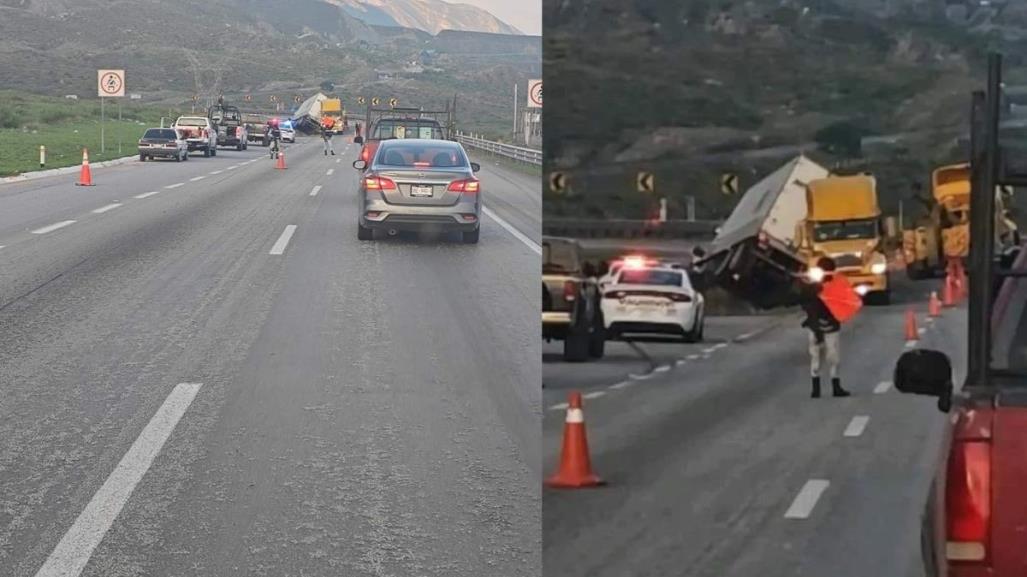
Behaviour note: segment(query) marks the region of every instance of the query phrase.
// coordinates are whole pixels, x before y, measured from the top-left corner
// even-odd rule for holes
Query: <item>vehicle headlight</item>
[[[822,268],[818,267],[811,267],[807,272],[808,278],[814,282],[821,282],[824,278],[825,272]]]
[[[855,289],[857,293],[861,296],[865,296],[869,291],[869,287],[866,285],[858,285]]]
[[[880,261],[874,263],[870,265],[870,272],[877,274],[883,274],[888,272],[888,265],[887,261]]]

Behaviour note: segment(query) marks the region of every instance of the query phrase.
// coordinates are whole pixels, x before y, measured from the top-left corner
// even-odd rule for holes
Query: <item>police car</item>
[[[705,313],[703,295],[694,289],[686,271],[672,264],[625,259],[613,277],[612,281],[604,287],[601,305],[606,329],[611,339],[628,334],[653,334],[680,335],[688,342],[699,342],[703,339]]]

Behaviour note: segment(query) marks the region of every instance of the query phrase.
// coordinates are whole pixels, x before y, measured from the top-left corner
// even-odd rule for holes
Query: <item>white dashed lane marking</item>
[[[153,192],[149,192],[137,195],[134,196],[135,199],[144,199],[154,195],[159,194],[160,191],[151,191]]]
[[[195,182],[200,181],[206,178],[206,176],[198,176],[190,179],[191,182]]]
[[[288,225],[273,246],[269,254],[274,255],[282,255],[289,243],[297,227],[296,225]]]
[[[94,551],[112,525],[139,482],[143,477],[196,396],[202,385],[197,383],[182,383],[176,386],[143,430],[102,486],[95,494],[34,577],[78,577],[88,563]]]
[[[310,196],[316,196],[322,188],[322,186],[321,185],[318,185],[314,186],[309,195]]]
[[[601,397],[607,393],[604,391],[596,391],[582,395],[582,399],[593,399]]]
[[[892,385],[892,383],[888,381],[884,381],[877,384],[873,391],[876,394],[883,394],[889,391]]]
[[[565,410],[569,407],[568,403],[564,402],[565,403],[561,403],[553,405],[548,409],[552,411]]]
[[[858,437],[862,435],[869,421],[869,416],[862,415],[853,417],[843,433],[843,436],[848,437]]]
[[[40,235],[49,233],[71,225],[78,221],[72,220],[68,220],[60,222],[44,227],[31,231],[32,234]]]
[[[121,203],[113,203],[93,210],[92,212],[96,214],[101,214],[117,208],[123,205]]]
[[[810,479],[802,488],[783,517],[790,519],[805,519],[809,517],[816,505],[819,499],[830,484],[829,481],[820,479]]]
[[[328,169],[328,171],[326,173],[327,176],[332,176],[334,173],[334,169]]]

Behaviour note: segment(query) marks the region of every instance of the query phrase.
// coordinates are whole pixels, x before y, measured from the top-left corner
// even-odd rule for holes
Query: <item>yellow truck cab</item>
[[[835,260],[838,272],[845,275],[867,301],[887,304],[890,300],[890,288],[887,257],[884,251],[884,235],[874,176],[865,175],[831,176],[809,182],[806,187],[807,205],[807,217],[799,226],[800,251],[809,262],[809,270],[815,274],[815,263],[822,256],[829,256]]]

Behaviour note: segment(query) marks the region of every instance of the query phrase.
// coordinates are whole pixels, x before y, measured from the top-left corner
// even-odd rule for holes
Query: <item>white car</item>
[[[294,127],[290,124],[282,123],[279,128],[280,128],[281,138],[282,142],[287,143],[295,143],[295,131]]]
[[[704,325],[704,297],[692,287],[687,271],[665,265],[653,265],[633,266],[626,264],[619,269],[612,283],[604,288],[601,304],[605,327],[610,338],[615,338],[627,334],[653,334],[680,335],[688,342],[698,342],[703,339]]]

